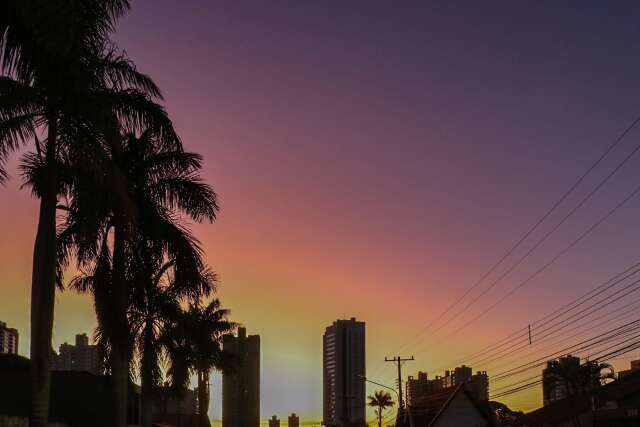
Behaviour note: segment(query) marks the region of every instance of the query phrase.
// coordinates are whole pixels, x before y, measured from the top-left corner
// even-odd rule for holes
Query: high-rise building
[[[271,419],[269,419],[268,424],[269,427],[280,427],[280,421],[277,417],[276,415],[273,415]]]
[[[51,370],[74,371],[82,371],[91,373],[95,375],[100,375],[103,371],[103,361],[101,353],[98,346],[89,344],[88,338],[86,334],[77,334],[75,337],[75,346],[64,342],[59,348],[59,354],[53,354],[51,361]]]
[[[0,321],[0,353],[9,354],[18,354],[18,347],[19,335],[17,330],[12,328],[8,328],[6,323]]]
[[[569,371],[573,370],[577,371],[580,366],[580,358],[569,355],[547,362],[547,367],[542,371],[543,399],[543,405],[546,406],[550,403],[567,397],[567,391],[565,381],[556,373],[561,370]]]
[[[364,378],[366,374],[365,349],[365,323],[352,318],[348,320],[337,320],[330,326],[326,328],[323,339],[323,424],[328,427],[361,427],[366,424],[365,417],[365,383]]]
[[[260,423],[260,337],[256,335],[246,336],[246,328],[238,328],[238,336],[226,336],[223,341],[223,349],[234,357],[235,366],[232,372],[224,372],[222,382],[222,427],[259,427]]]
[[[299,427],[299,417],[294,413],[292,413],[288,418],[288,427]]]

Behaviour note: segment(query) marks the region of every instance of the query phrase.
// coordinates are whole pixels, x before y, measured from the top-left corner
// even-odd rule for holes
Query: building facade
[[[294,413],[292,413],[288,418],[288,427],[299,427],[299,417]]]
[[[8,328],[6,323],[0,321],[0,354],[17,354],[18,352],[19,335],[17,330],[12,328]]]
[[[59,371],[77,371],[88,372],[95,375],[99,375],[103,373],[104,367],[103,362],[103,358],[97,345],[90,345],[86,334],[77,334],[75,337],[75,346],[64,342],[59,348],[59,354],[53,354],[51,360],[51,369]]]
[[[222,427],[259,427],[260,423],[260,337],[256,335],[246,336],[246,328],[238,328],[238,336],[226,336],[223,341],[223,349],[234,357],[235,369],[231,372],[224,372],[222,382]]]
[[[352,318],[348,320],[337,320],[330,326],[326,328],[323,338],[323,425],[328,426],[351,427],[361,427],[366,424],[365,417],[365,380],[366,375],[365,348],[365,323]]]

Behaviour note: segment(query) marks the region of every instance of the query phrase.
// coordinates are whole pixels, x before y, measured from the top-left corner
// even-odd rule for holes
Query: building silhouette
[[[348,320],[337,320],[330,326],[326,328],[323,338],[323,425],[330,426],[348,427],[355,426],[360,427],[366,425],[365,414],[365,383],[364,378],[366,374],[365,351],[365,323],[352,318]]]
[[[222,386],[222,427],[259,427],[260,423],[260,337],[256,335],[246,336],[246,328],[238,328],[238,336],[226,336],[223,340],[223,349],[230,354],[233,359],[234,368],[223,373]]]
[[[280,427],[280,421],[277,417],[276,415],[273,415],[271,419],[268,420],[268,426],[271,427]]]
[[[546,406],[553,402],[567,398],[568,392],[566,385],[565,380],[554,373],[560,368],[567,370],[567,371],[572,370],[577,371],[580,367],[580,358],[575,356],[567,355],[556,360],[548,361],[547,366],[542,372],[543,398],[543,406]]]
[[[95,375],[101,375],[104,367],[102,356],[98,346],[89,344],[88,338],[86,334],[77,334],[75,337],[75,346],[64,342],[59,348],[59,354],[53,354],[51,360],[51,369],[59,371],[77,371],[88,372]]]
[[[450,391],[459,386],[463,386],[466,392],[476,401],[488,401],[489,393],[488,387],[489,383],[488,376],[485,371],[478,371],[475,375],[470,367],[463,365],[456,368],[452,371],[445,371],[445,377],[437,376],[433,379],[429,379],[427,373],[423,372],[419,372],[417,377],[410,376],[406,384],[406,393],[407,401],[410,406],[422,406],[435,395],[443,392]]]
[[[292,413],[288,418],[288,427],[299,427],[299,417],[294,413]]]
[[[19,335],[17,330],[12,328],[8,328],[6,323],[0,321],[0,354],[17,354],[18,352]]]

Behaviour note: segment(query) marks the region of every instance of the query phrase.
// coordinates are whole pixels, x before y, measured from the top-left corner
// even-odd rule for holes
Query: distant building
[[[273,415],[271,419],[269,419],[268,424],[269,427],[280,427],[280,421],[277,417],[276,415]]]
[[[410,376],[407,382],[407,402],[412,406],[422,406],[424,402],[430,400],[433,395],[447,390],[451,390],[463,384],[466,391],[477,401],[488,401],[489,393],[488,387],[489,383],[488,376],[485,371],[479,371],[473,374],[472,368],[463,365],[456,368],[452,371],[445,371],[445,377],[436,376],[434,379],[429,379],[426,372],[419,372],[417,378]]]
[[[365,323],[352,318],[348,320],[337,320],[330,326],[326,328],[323,338],[323,424],[327,427],[331,426],[348,427],[355,426],[360,427],[365,425],[365,384],[364,379],[366,375],[365,360]]]
[[[288,418],[288,427],[299,427],[299,417],[294,413],[292,413]]]
[[[223,349],[235,357],[235,369],[231,372],[224,372],[222,382],[222,427],[259,427],[260,423],[260,337],[256,335],[246,336],[246,328],[238,328],[238,336],[226,336],[223,341]]]
[[[567,398],[567,391],[565,381],[553,373],[560,367],[569,370],[573,368],[577,370],[580,366],[580,358],[569,355],[547,362],[547,366],[542,373],[543,399],[543,405],[546,406],[553,402]]]
[[[443,377],[437,376],[433,379],[429,379],[427,372],[419,372],[417,377],[409,376],[406,386],[406,392],[407,404],[410,406],[416,406],[420,405],[420,401],[425,397],[442,391],[444,387]]]
[[[6,323],[0,321],[0,354],[18,354],[18,349],[19,335],[17,330],[12,328],[8,328]]]
[[[59,348],[59,354],[53,354],[51,361],[51,369],[59,371],[79,371],[88,372],[95,375],[100,375],[103,371],[103,363],[102,356],[99,350],[98,346],[89,344],[88,338],[86,334],[79,334],[75,336],[75,346],[64,342]]]

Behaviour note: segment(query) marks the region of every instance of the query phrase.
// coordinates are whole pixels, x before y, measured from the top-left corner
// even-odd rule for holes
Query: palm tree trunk
[[[152,412],[153,390],[153,374],[155,359],[155,351],[153,347],[153,329],[152,320],[147,320],[144,332],[144,346],[142,359],[141,374],[142,391],[141,396],[141,423],[142,427],[152,427]]]
[[[113,266],[112,284],[113,290],[113,319],[111,331],[111,359],[112,379],[113,427],[125,427],[127,419],[128,386],[130,353],[129,348],[129,339],[127,318],[128,296],[128,288],[124,273],[124,258],[125,228],[120,216],[116,213],[114,227]]]
[[[198,408],[199,414],[204,416],[208,416],[209,399],[208,386],[208,371],[200,370],[202,371],[198,371]]]
[[[382,427],[382,406],[379,406],[378,409],[378,427]]]
[[[29,421],[30,427],[47,427],[50,393],[50,367],[51,345],[55,300],[56,262],[56,211],[58,182],[55,161],[57,130],[56,118],[49,121],[46,155],[46,177],[41,194],[38,226],[34,247],[32,272],[31,307],[31,409]]]

